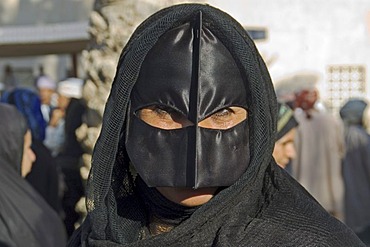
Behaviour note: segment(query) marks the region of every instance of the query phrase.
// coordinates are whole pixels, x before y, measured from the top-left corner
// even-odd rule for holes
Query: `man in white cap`
[[[41,102],[41,110],[44,118],[47,123],[50,121],[50,118],[52,110],[55,106],[55,104],[53,107],[53,99],[56,95],[56,82],[49,77],[49,76],[44,75],[37,78],[36,85],[37,89],[38,89]]]
[[[62,149],[65,141],[65,115],[68,107],[72,99],[75,99],[72,101],[77,101],[81,98],[82,94],[82,88],[83,80],[76,78],[69,78],[65,80],[58,83],[58,87],[56,91],[57,95],[57,107],[55,107],[50,115],[50,119],[48,122],[48,126],[46,130],[46,138],[44,143],[52,152],[53,156],[57,156]],[[43,91],[45,102],[49,97],[48,92],[46,88],[51,87],[50,80],[39,80],[43,77],[39,77],[41,78],[38,80],[43,87]],[[41,90],[40,93],[40,97],[43,98],[41,95]]]
[[[56,157],[58,166],[59,166],[63,174],[66,188],[62,202],[62,204],[65,214],[64,222],[69,236],[74,230],[74,224],[79,220],[79,214],[75,212],[75,205],[79,199],[83,196],[84,192],[82,182],[79,171],[83,150],[76,136],[76,129],[80,127],[82,123],[82,116],[84,115],[86,108],[82,99],[83,80],[76,78],[69,78],[59,82],[57,87],[58,99],[58,108],[54,110],[49,125],[49,129],[54,127],[57,132],[63,131],[63,141],[59,147],[58,154]]]

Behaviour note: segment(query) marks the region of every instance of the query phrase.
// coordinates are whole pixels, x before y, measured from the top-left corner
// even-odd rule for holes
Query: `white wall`
[[[325,90],[326,70],[328,65],[341,65],[345,64],[356,65],[365,65],[368,71],[370,67],[370,0],[298,0],[235,0],[231,1],[217,0],[210,0],[209,3],[226,11],[246,26],[266,27],[268,32],[268,40],[261,42],[257,42],[257,46],[266,61],[274,60],[268,67],[274,82],[294,73],[304,71],[311,71],[319,73],[322,77],[318,87]],[[369,74],[367,80],[367,95],[369,95]],[[327,93],[323,90],[322,95]]]
[[[250,0],[208,0],[209,4],[220,8],[230,14],[245,26],[266,28],[268,35],[268,40],[256,42],[260,52],[268,63],[270,73],[274,82],[294,73],[304,71],[311,71],[319,73],[322,77],[318,87],[322,90],[321,94],[325,97],[326,70],[328,65],[348,64],[353,65],[364,65],[369,72],[370,64],[370,0]],[[14,25],[63,21],[70,21],[87,20],[93,5],[94,0],[0,0],[0,25],[9,24]],[[59,69],[68,66],[69,59],[61,56],[56,58],[48,56],[35,58],[32,63],[35,72],[40,62],[50,66],[45,69],[53,72],[55,77],[60,77],[62,73]],[[0,60],[0,78],[2,73],[1,69],[5,63],[20,64],[30,63],[32,58]],[[370,95],[369,80],[370,76],[367,74],[367,95]],[[58,72],[54,72],[56,63],[59,67]]]

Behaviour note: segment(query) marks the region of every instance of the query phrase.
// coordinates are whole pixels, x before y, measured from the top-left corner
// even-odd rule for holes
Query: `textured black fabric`
[[[152,214],[159,218],[164,219],[168,224],[178,225],[183,221],[191,216],[198,207],[186,207],[175,203],[170,201],[161,194],[157,189],[147,186],[144,181],[138,177],[137,182],[138,193],[139,193],[146,207],[148,214]]]
[[[109,98],[106,105],[101,133],[94,150],[91,170],[88,183],[87,199],[88,217],[71,241],[69,246],[249,246],[364,246],[351,230],[328,214],[305,190],[273,161],[272,154],[276,136],[277,106],[272,84],[266,67],[254,44],[242,26],[225,13],[206,5],[187,4],[170,7],[154,14],[139,26],[122,52]],[[171,29],[186,23],[202,11],[203,23],[225,46],[229,50],[241,72],[247,93],[250,152],[251,158],[247,170],[235,183],[219,192],[212,200],[198,208],[191,216],[169,232],[152,237],[143,235],[146,221],[145,207],[136,190],[124,144],[127,112],[131,91],[138,78],[143,60],[162,34]]]

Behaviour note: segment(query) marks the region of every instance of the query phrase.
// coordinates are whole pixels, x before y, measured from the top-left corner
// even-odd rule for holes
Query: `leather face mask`
[[[202,26],[201,13],[195,20],[170,30],[163,34],[154,47],[149,51],[142,65],[138,79],[131,94],[126,133],[126,149],[130,159],[137,172],[149,187],[190,187],[194,188],[228,186],[234,183],[245,171],[250,162],[248,123],[247,119],[243,119],[233,126],[225,128],[211,128],[201,127],[201,123],[211,116],[231,107],[238,107],[246,113],[247,105],[247,96],[245,83],[234,59],[226,48],[208,28]],[[151,109],[156,107],[186,120],[187,124],[175,129],[167,129],[156,126],[142,120],[140,114],[147,106]]]

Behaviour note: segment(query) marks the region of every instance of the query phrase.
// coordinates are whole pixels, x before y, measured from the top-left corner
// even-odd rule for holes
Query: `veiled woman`
[[[35,155],[31,148],[32,138],[25,119],[17,109],[11,105],[0,103],[0,208],[0,246],[23,247],[29,246],[36,247],[65,246],[66,242],[66,236],[63,224],[56,213],[32,187],[24,178],[32,170],[32,164],[35,160]]]
[[[32,135],[32,151],[36,154],[36,159],[33,163],[31,171],[25,178],[56,212],[61,212],[61,203],[59,187],[59,175],[55,161],[47,147],[43,143],[45,136],[46,123],[42,115],[40,99],[36,92],[26,88],[17,88],[2,95],[1,101],[13,105],[22,113],[25,118]]]
[[[346,153],[342,163],[342,172],[344,181],[345,189],[344,199],[345,213],[344,219],[346,224],[366,243],[370,246],[370,213],[368,209],[370,208],[370,135],[366,132],[370,119],[368,102],[362,99],[349,99],[342,107],[340,110],[340,115],[344,123],[345,129],[344,134],[345,132]]]
[[[276,131],[276,99],[267,69],[253,42],[241,25],[225,13],[207,5],[185,4],[164,9],[150,17],[139,26],[122,52],[111,91],[105,110],[101,134],[95,147],[87,191],[88,217],[75,234],[69,246],[304,246],[363,246],[351,230],[328,214],[301,186],[276,165],[272,157]]]

